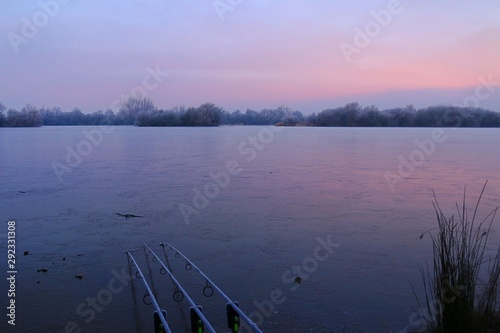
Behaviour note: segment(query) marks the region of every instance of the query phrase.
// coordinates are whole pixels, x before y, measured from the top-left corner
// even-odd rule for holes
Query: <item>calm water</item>
[[[262,328],[267,332],[344,332],[396,332],[407,326],[416,305],[409,282],[421,291],[418,266],[431,256],[429,239],[416,240],[420,233],[437,225],[431,202],[434,189],[443,209],[451,215],[455,201],[460,201],[466,184],[471,208],[485,181],[489,181],[481,211],[481,217],[500,204],[500,129],[445,129],[439,139],[431,144],[433,129],[299,128],[239,127],[201,128],[149,128],[117,127],[99,137],[94,127],[44,127],[33,129],[0,129],[0,208],[2,257],[6,258],[6,220],[16,220],[17,252],[16,328],[8,327],[3,313],[0,332],[17,332],[65,332],[77,325],[81,332],[152,332],[152,307],[143,304],[144,288],[138,279],[123,288],[116,276],[128,271],[125,249],[131,250],[152,280],[160,302],[167,311],[175,332],[189,332],[185,301],[180,304],[172,302],[173,283],[159,273],[160,266],[150,261],[150,273],[141,244],[146,243],[163,256],[159,243],[167,240],[189,256],[233,298],[238,300],[246,314],[254,312],[254,319],[263,321]],[[171,266],[220,331],[225,332],[224,302],[216,296],[206,300],[201,292],[203,284],[171,258]],[[313,260],[319,238],[338,244],[324,261]],[[491,240],[492,248],[500,241],[500,221],[496,222]],[[293,281],[293,266],[301,267],[302,282],[297,286]],[[117,216],[116,212],[140,215],[146,218],[127,219]],[[269,305],[272,294],[283,293],[278,304]],[[64,172],[58,179],[53,167],[56,161]],[[92,298],[99,298],[106,305],[91,307]],[[83,131],[93,131],[94,144],[89,142]],[[0,284],[2,295],[8,288],[3,278]],[[387,171],[393,176],[392,189],[386,178]],[[68,159],[68,150],[82,153]],[[0,267],[4,273],[8,269],[3,258]],[[421,149],[414,141],[427,142]],[[75,278],[75,274],[83,274],[82,281]],[[2,309],[6,306],[6,298],[2,297]],[[48,273],[36,271],[47,267]]]

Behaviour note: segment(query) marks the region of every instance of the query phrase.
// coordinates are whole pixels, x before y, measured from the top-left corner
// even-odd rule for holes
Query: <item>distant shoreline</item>
[[[482,108],[459,106],[433,106],[425,108],[417,109],[411,105],[400,108],[381,110],[374,106],[363,107],[358,103],[350,103],[334,109],[328,109],[306,116],[299,111],[294,111],[286,106],[258,111],[248,109],[244,113],[238,110],[229,112],[211,103],[206,103],[197,107],[179,107],[169,110],[158,109],[151,100],[134,97],[125,102],[117,113],[110,110],[85,114],[76,108],[70,112],[64,112],[59,108],[37,108],[28,104],[20,111],[10,109],[4,114],[5,108],[0,102],[0,127],[80,126],[115,126],[128,125],[140,127],[215,127],[224,125],[237,126],[264,125],[294,127],[411,127],[416,128],[437,127],[484,128],[500,128],[500,113]]]
[[[465,129],[482,128],[487,129],[500,128],[500,126],[470,126],[466,127],[462,126],[325,126],[303,125],[282,125],[278,124],[262,125],[227,125],[229,124],[210,126],[148,126],[126,125],[82,125],[79,124],[75,125],[53,125],[31,126],[4,126],[0,127],[0,131],[3,128],[7,129],[22,128],[64,127],[91,127],[102,126],[123,127],[146,128],[205,128],[210,127],[214,128],[227,127],[241,127],[264,126],[289,127],[290,128],[357,128],[406,128],[410,129],[425,128],[458,128]]]

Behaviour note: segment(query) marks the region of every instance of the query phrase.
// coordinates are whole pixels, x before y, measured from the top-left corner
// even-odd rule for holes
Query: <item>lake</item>
[[[16,325],[15,330],[2,319],[1,332],[153,332],[152,307],[143,304],[144,287],[138,278],[130,282],[126,250],[131,251],[157,293],[158,301],[166,310],[174,332],[190,332],[187,302],[177,303],[172,300],[173,282],[160,273],[159,263],[147,260],[141,244],[146,243],[162,257],[161,241],[169,242],[189,257],[268,332],[397,332],[410,324],[418,307],[411,286],[421,295],[422,287],[419,266],[432,258],[429,234],[418,240],[421,234],[437,225],[432,203],[434,191],[446,215],[456,214],[454,203],[461,200],[466,186],[467,206],[472,209],[485,182],[489,181],[478,214],[483,218],[500,203],[500,129],[364,128],[289,128],[256,126],[196,128],[140,128],[128,127],[85,127],[0,128],[0,202],[2,271],[7,272],[7,220],[16,221]],[[224,302],[218,295],[206,299],[202,293],[204,283],[169,255],[169,264],[218,331],[226,332]],[[500,223],[496,219],[487,251],[493,251],[500,241]],[[131,213],[145,218],[125,218],[114,213]],[[9,289],[4,278],[0,284],[2,295]],[[6,297],[2,297],[2,308],[7,307]]]

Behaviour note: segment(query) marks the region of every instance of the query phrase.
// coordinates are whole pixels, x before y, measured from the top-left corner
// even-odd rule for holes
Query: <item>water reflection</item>
[[[431,202],[433,189],[444,211],[454,215],[456,201],[460,201],[467,184],[468,205],[473,206],[484,182],[489,181],[480,214],[486,215],[500,203],[500,155],[498,151],[500,132],[496,129],[459,129],[446,131],[448,138],[407,177],[397,183],[393,193],[384,176],[385,171],[397,172],[401,156],[407,159],[416,147],[414,139],[423,140],[432,136],[432,129],[292,128],[285,128],[249,161],[238,150],[239,145],[259,133],[262,127],[180,128],[146,128],[118,127],[60,183],[54,174],[50,163],[64,158],[67,145],[76,145],[81,138],[83,127],[44,127],[32,130],[20,129],[0,129],[0,210],[2,217],[18,221],[21,246],[34,254],[19,261],[25,286],[18,296],[29,314],[20,328],[47,327],[54,331],[63,330],[63,323],[74,320],[87,330],[137,332],[151,328],[151,308],[141,304],[141,287],[137,284],[133,293],[124,292],[89,326],[74,312],[79,303],[95,294],[109,281],[111,269],[123,267],[126,262],[125,249],[138,249],[142,243],[155,244],[167,239],[181,249],[251,313],[254,309],[253,301],[266,299],[274,288],[286,289],[281,276],[290,266],[301,262],[313,250],[316,237],[331,234],[342,246],[295,293],[287,292],[288,300],[269,318],[265,318],[263,328],[273,332],[277,325],[287,331],[306,332],[312,327],[320,331],[341,330],[345,324],[353,332],[384,332],[404,328],[415,304],[408,282],[420,284],[417,264],[430,257],[429,239],[417,239],[420,233],[437,225]],[[211,180],[210,173],[223,171],[230,160],[238,161],[242,169],[199,214],[193,216],[191,225],[185,224],[178,208],[181,203],[193,203],[193,189],[201,189]],[[187,321],[181,305],[171,301],[168,282],[159,279],[152,268],[156,289],[166,288],[160,298],[181,325]],[[71,258],[55,265],[57,284],[36,284],[36,265],[51,267],[56,257]],[[118,219],[113,212],[129,212],[146,217],[142,219]],[[500,243],[498,220],[490,241]],[[75,284],[75,270],[91,277]],[[33,312],[30,304],[44,304],[49,305]]]

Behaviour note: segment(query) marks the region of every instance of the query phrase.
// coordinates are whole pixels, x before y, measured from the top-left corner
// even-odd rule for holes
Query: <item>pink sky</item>
[[[439,104],[460,104],[471,95],[475,96],[476,87],[489,78],[493,83],[487,98],[478,99],[478,106],[500,111],[500,2],[491,0],[477,1],[419,1],[405,0],[344,2],[321,0],[316,1],[278,0],[274,1],[250,0],[222,1],[95,1],[44,0],[27,4],[15,2],[4,3],[0,17],[1,47],[0,64],[0,101],[8,107],[19,109],[28,102],[37,106],[59,106],[68,111],[77,106],[87,113],[111,108],[121,96],[140,89],[148,73],[147,68],[160,68],[161,72],[168,73],[146,91],[159,108],[169,108],[178,105],[194,106],[210,101],[230,111],[237,109],[275,107],[284,104],[308,113],[354,101],[386,108],[413,104],[418,107]],[[371,34],[360,48],[356,45],[357,31],[371,29]],[[341,45],[357,47],[358,51],[346,60]],[[27,34],[26,22],[36,25],[37,33]],[[380,23],[375,20],[374,11],[386,20]]]

